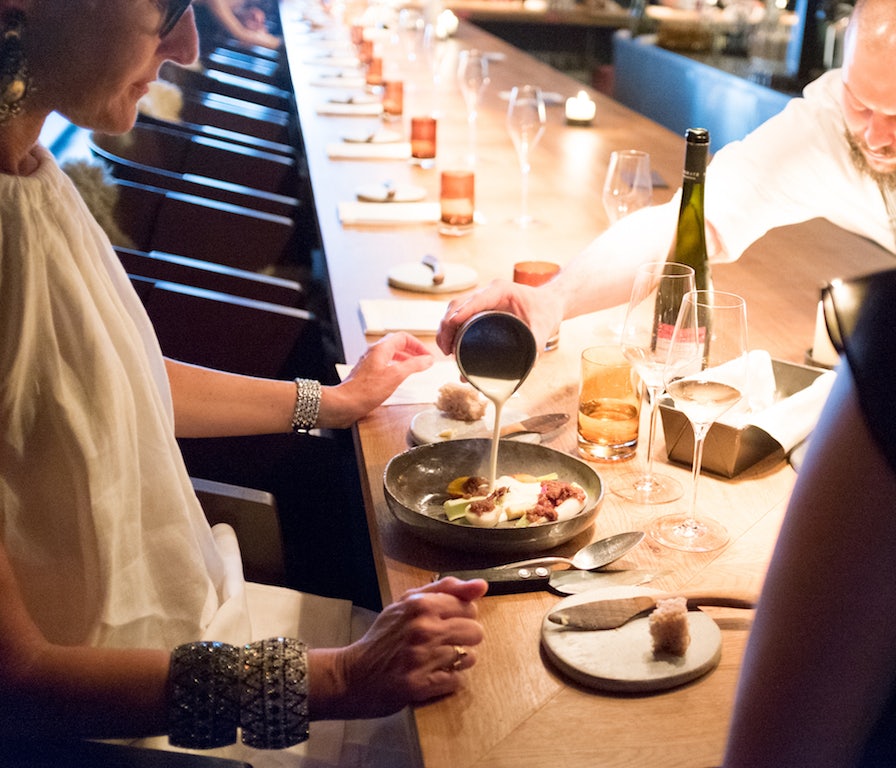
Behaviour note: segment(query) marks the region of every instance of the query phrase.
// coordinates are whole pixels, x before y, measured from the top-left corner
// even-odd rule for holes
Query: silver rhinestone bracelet
[[[316,425],[319,413],[321,398],[321,384],[315,380],[296,378],[295,382],[296,386],[296,398],[292,422],[292,430],[297,433],[306,432]]]

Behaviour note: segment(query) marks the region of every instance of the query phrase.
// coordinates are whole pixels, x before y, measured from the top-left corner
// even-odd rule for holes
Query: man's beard
[[[892,191],[896,191],[896,171],[887,172],[887,173],[877,171],[870,166],[858,140],[848,129],[845,129],[844,134],[850,149],[850,156],[853,164],[856,169],[863,174],[869,177],[881,187]]]

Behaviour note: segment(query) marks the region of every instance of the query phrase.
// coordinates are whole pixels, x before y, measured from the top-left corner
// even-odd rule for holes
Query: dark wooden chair
[[[160,69],[160,78],[188,91],[202,91],[224,95],[251,102],[278,110],[292,110],[293,101],[291,92],[263,80],[245,76],[242,70],[228,71],[208,67],[203,71],[180,66],[172,62],[165,62]]]
[[[212,262],[250,271],[258,271],[292,260],[297,254],[295,224],[292,219],[200,197],[119,179],[115,181],[118,194],[115,213],[115,220],[132,243],[115,243],[146,251],[160,251]]]
[[[244,100],[207,92],[184,90],[180,118],[187,123],[216,126],[233,132],[246,134],[270,141],[289,145],[292,137],[291,116],[287,111],[260,106]]]
[[[275,499],[271,493],[229,484],[197,478],[191,478],[193,486],[207,519],[211,525],[226,523],[233,528],[239,543],[245,578],[252,582],[282,586],[286,586],[286,568],[281,529]]]
[[[277,87],[289,88],[288,70],[283,52],[259,47],[246,46],[236,41],[231,40],[225,42],[203,55],[202,60],[206,67],[220,71],[248,78]]]
[[[124,160],[147,167],[175,173],[217,180],[265,193],[285,205],[297,205],[297,166],[295,157],[199,134],[138,122],[133,128],[124,134],[114,135],[92,132],[90,136],[90,147],[95,154],[111,161]]]
[[[304,377],[327,381],[332,379],[333,366],[327,355],[321,325],[314,314],[306,310],[252,300],[172,282],[131,275],[131,281],[148,314],[164,355],[181,361],[237,373],[268,378],[285,378]]]
[[[131,274],[146,278],[180,283],[249,299],[296,308],[305,308],[306,296],[303,286],[294,280],[233,268],[225,265],[157,251],[148,252],[117,246],[115,250],[126,271]]]
[[[295,157],[295,148],[287,142],[274,141],[254,135],[244,133],[215,125],[189,122],[182,119],[175,121],[165,119],[143,112],[138,112],[137,119],[137,124],[152,125],[193,135],[204,136],[283,155],[289,157]]]

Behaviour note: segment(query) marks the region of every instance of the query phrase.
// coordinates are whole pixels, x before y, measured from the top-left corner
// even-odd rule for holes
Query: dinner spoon
[[[570,558],[559,556],[548,556],[526,560],[495,566],[496,569],[515,569],[560,564],[566,564],[576,569],[588,571],[600,568],[620,558],[634,547],[641,542],[645,534],[641,531],[632,531],[618,534],[593,542],[579,550]]]

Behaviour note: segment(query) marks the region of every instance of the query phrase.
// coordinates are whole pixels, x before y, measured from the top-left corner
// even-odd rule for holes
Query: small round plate
[[[721,657],[721,632],[713,618],[698,610],[688,612],[691,642],[684,656],[654,655],[647,616],[635,618],[615,630],[587,631],[566,628],[549,620],[546,615],[542,623],[541,642],[547,656],[561,672],[586,687],[612,692],[651,692],[673,688],[702,676],[716,667]],[[563,599],[551,608],[550,612],[599,599],[612,599],[657,592],[643,587],[620,586],[595,589]]]
[[[388,272],[388,283],[393,287],[415,292],[432,293],[439,293],[460,291],[475,287],[478,281],[478,274],[474,269],[465,265],[453,263],[443,263],[442,267],[445,277],[442,283],[437,285],[432,282],[433,273],[432,269],[421,262],[410,262],[397,265]]]
[[[329,101],[332,104],[373,104],[381,102],[381,98],[374,94],[358,93],[344,96],[338,96],[330,98]]]
[[[358,200],[366,202],[416,202],[425,199],[426,192],[424,188],[413,185],[398,185],[394,186],[383,183],[375,184],[365,184],[357,189],[356,194]],[[431,277],[433,271],[429,270]]]
[[[484,418],[469,422],[450,418],[434,406],[418,412],[413,418],[410,425],[410,434],[415,443],[419,445],[472,437],[490,437],[494,418],[494,406],[488,402]],[[527,414],[506,405],[502,411],[501,424],[510,424],[526,418]],[[535,434],[533,442],[540,442],[540,437]]]
[[[401,141],[402,135],[398,132],[386,129],[379,129],[372,132],[370,130],[347,133],[342,136],[343,141],[350,143],[369,143],[373,144],[392,143]]]

